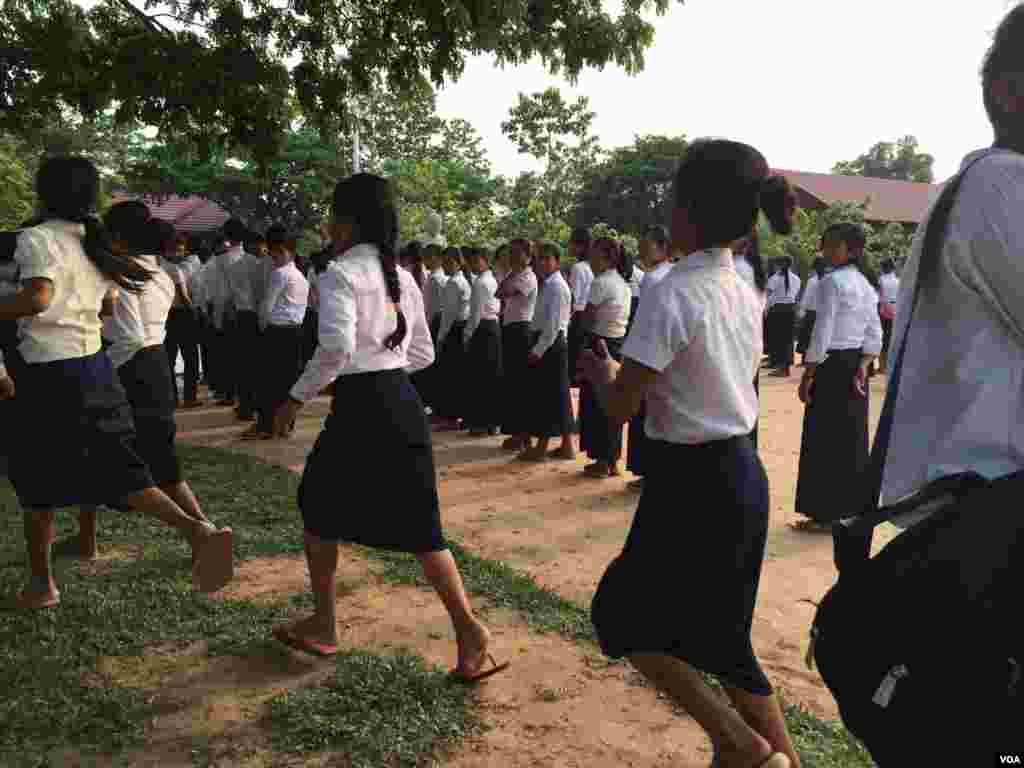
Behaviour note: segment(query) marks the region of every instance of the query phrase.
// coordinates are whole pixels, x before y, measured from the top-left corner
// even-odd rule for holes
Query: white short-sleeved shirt
[[[762,303],[756,292],[736,273],[730,249],[711,249],[694,253],[674,266],[641,302],[622,355],[659,373],[646,397],[647,415],[644,427],[648,438],[683,444],[699,444],[751,433],[758,415],[758,401],[753,383],[762,354]]]
[[[114,366],[119,367],[131,360],[137,352],[148,347],[162,345],[166,337],[166,322],[175,297],[175,286],[170,276],[159,268],[156,256],[138,256],[140,262],[154,273],[153,279],[147,282],[141,293],[120,290],[111,315],[104,324],[103,336],[111,345],[107,351]]]
[[[804,359],[807,363],[822,363],[830,350],[862,349],[864,354],[876,355],[881,351],[882,333],[878,309],[878,294],[857,267],[852,265],[834,270],[819,282],[817,288],[817,312],[813,331]]]
[[[621,338],[625,336],[628,327],[632,296],[629,285],[615,269],[609,269],[594,278],[590,288],[588,304],[596,308],[592,332],[597,335],[607,338]]]
[[[894,273],[885,273],[880,276],[881,294],[880,299],[887,303],[896,304],[898,299],[900,281]]]
[[[638,266],[634,265],[629,283],[633,299],[639,299],[640,293],[640,287],[644,279],[645,271]]]
[[[658,283],[671,271],[673,264],[668,260],[657,265],[649,271],[645,272],[641,283],[638,297],[639,301],[643,301],[645,297],[654,287]]]
[[[951,213],[934,284],[921,294],[916,310],[911,305],[928,219],[919,227],[902,278],[891,349],[899,351],[904,335],[908,333],[889,449],[883,477],[882,502],[890,504],[947,475],[971,471],[991,479],[1024,469],[1024,278],[1020,246],[1024,237],[1024,155],[1006,150],[985,149],[966,156],[961,167],[982,156],[965,175]]]
[[[779,304],[794,304],[800,291],[801,285],[801,280],[792,270],[788,270],[789,284],[788,290],[786,284],[786,274],[781,272],[773,275],[768,279],[766,286],[769,308]]]
[[[433,355],[432,345],[424,318],[410,315],[423,313],[421,295],[418,304],[406,294],[420,293],[414,279],[405,269],[398,269],[402,294],[401,307],[406,314],[407,334],[401,347],[390,351],[384,343],[397,327],[397,313],[388,293],[377,247],[362,243],[333,260],[317,281],[320,297],[318,347],[302,376],[291,391],[291,396],[300,401],[310,400],[339,376],[381,370],[410,369],[410,356],[421,361],[427,356],[426,344],[431,345],[429,356]],[[410,354],[409,347],[417,343],[417,352]]]
[[[583,312],[589,301],[590,290],[595,277],[589,262],[582,260],[576,263],[571,267],[569,275],[569,284],[573,297],[573,307],[575,311]]]
[[[268,287],[260,307],[259,316],[260,327],[275,326],[298,326],[303,324],[309,300],[309,283],[292,261],[281,267],[273,269],[270,275]]]
[[[18,237],[15,259],[18,264],[21,282],[39,277],[52,282],[52,298],[49,307],[42,313],[19,320],[20,352],[27,363],[40,363],[85,357],[95,354],[101,349],[101,323],[99,315],[103,299],[114,284],[89,259],[83,248],[85,225],[60,220],[51,220],[23,231]]]

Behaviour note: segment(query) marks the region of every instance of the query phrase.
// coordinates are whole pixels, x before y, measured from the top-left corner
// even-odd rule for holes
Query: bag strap
[[[968,163],[943,189],[930,215],[924,236],[911,302],[910,315],[895,356],[866,475],[868,494],[862,514],[851,521],[841,523],[836,542],[836,565],[841,569],[840,560],[849,560],[840,556],[840,536],[863,541],[867,538],[867,546],[860,548],[854,559],[867,559],[870,549],[870,537],[874,528],[896,516],[906,509],[968,485],[975,485],[980,478],[974,473],[953,476],[931,485],[909,499],[895,505],[884,507],[879,505],[885,465],[890,443],[895,407],[897,401],[905,354],[923,284],[937,278],[952,209],[965,175],[979,161],[989,155],[985,152]]]

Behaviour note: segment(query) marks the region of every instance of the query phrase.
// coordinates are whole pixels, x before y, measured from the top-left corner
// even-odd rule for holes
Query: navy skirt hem
[[[531,400],[529,435],[544,438],[560,437],[572,431],[573,423],[568,366],[568,348],[564,333],[559,333],[555,340],[536,366],[531,367],[529,375]],[[531,346],[535,343],[540,334],[535,334]]]
[[[593,394],[590,384],[584,381],[580,387],[579,406],[579,418],[580,450],[588,455],[593,461],[601,461],[613,464],[619,461],[622,454],[624,430],[622,425],[615,428],[611,427],[608,415]],[[606,345],[610,356],[617,361],[621,361],[624,338],[613,339],[593,336],[594,339],[602,338]]]
[[[482,320],[471,339],[466,362],[468,387],[466,422],[472,428],[496,428],[501,424],[503,407],[501,386],[503,375],[502,342],[501,330],[497,320]]]
[[[102,351],[93,355],[46,363],[17,365],[15,423],[16,437],[11,451],[8,473],[22,507],[26,509],[45,509],[84,505],[117,505],[126,497],[155,486],[149,469],[138,453],[132,409],[108,355]],[[172,394],[168,388],[162,395],[169,398]],[[160,347],[160,353],[166,366],[166,356]]]
[[[308,458],[297,495],[305,530],[318,538],[411,553],[439,552],[447,548],[442,532],[432,444],[423,406],[407,374],[400,369],[339,376],[335,383],[332,410]],[[353,478],[364,491],[353,491]]]
[[[770,695],[773,690],[753,651],[750,637],[768,531],[769,500],[767,476],[747,436],[698,445],[682,445],[649,439],[646,444],[644,489],[624,549],[603,574],[592,604],[592,618],[603,652],[614,659],[649,652],[676,657],[728,684],[756,695]],[[701,510],[681,506],[680,487],[701,488]]]
[[[825,361],[817,366],[810,402],[805,408],[795,503],[795,512],[825,525],[860,513],[865,500],[860,480],[869,463],[868,419],[869,413],[869,394],[862,398],[854,392],[853,382],[862,354],[861,349],[829,351]]]
[[[529,380],[530,372],[528,358],[531,347],[531,335],[528,322],[518,322],[505,325],[502,330],[502,346],[504,379],[502,389],[504,393],[503,404],[502,432],[507,435],[519,435],[529,432]]]
[[[158,485],[175,484],[182,480],[180,462],[175,447],[176,429],[174,411],[173,382],[168,358],[163,347],[154,346],[139,351],[118,369],[118,375],[132,409],[136,433],[136,448],[140,457],[148,466],[154,482]]]

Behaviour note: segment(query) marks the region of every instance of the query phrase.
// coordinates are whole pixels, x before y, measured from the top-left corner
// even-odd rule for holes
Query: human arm
[[[338,269],[331,269],[320,276],[319,345],[302,375],[291,391],[291,398],[301,404],[315,397],[338,376],[352,358],[356,348],[357,313],[356,302],[356,293],[350,279]]]
[[[0,298],[0,320],[15,320],[42,314],[51,304],[53,297],[53,284],[48,278],[35,278],[22,281],[22,291]]]
[[[407,370],[411,374],[431,366],[435,360],[435,350],[426,316],[423,295],[413,281],[409,281],[409,285],[405,287],[405,291],[409,293],[408,310],[409,315],[406,319],[409,326],[411,337],[407,352],[408,365]],[[403,298],[407,293],[403,292]]]
[[[855,376],[853,385],[857,395],[866,396],[867,390],[868,371],[872,363],[881,352],[883,340],[880,316],[876,306],[868,314],[868,322],[865,332],[865,339],[863,344],[861,361]]]
[[[275,270],[271,274],[265,295],[259,309],[259,326],[261,331],[266,329],[269,323],[270,317],[278,299],[287,286],[287,282],[282,270]]]
[[[818,364],[824,361],[833,336],[839,295],[837,282],[833,279],[824,279],[817,284],[817,312],[814,326],[809,344],[803,358],[805,368],[799,387],[799,399],[806,404],[812,398],[810,392]]]
[[[468,345],[481,321],[481,315],[483,304],[486,299],[486,287],[481,279],[478,279],[471,288],[470,309],[469,317],[466,324],[464,332],[464,342]]]
[[[442,347],[455,321],[455,316],[458,312],[459,306],[459,289],[454,280],[451,278],[445,286],[442,296],[441,310],[442,317],[438,335],[437,346]]]
[[[102,317],[109,317],[113,316],[115,308],[120,298],[120,291],[118,287],[112,286],[107,292],[102,301],[101,308],[99,314]]]

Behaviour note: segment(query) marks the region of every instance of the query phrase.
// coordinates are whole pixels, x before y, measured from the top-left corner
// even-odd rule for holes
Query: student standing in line
[[[812,272],[808,278],[799,303],[798,314],[801,319],[800,330],[797,345],[797,350],[803,358],[809,345],[816,317],[817,289],[820,281],[825,275],[825,258],[818,257],[814,260]],[[802,358],[800,367],[805,367],[805,363]]]
[[[807,365],[799,387],[799,398],[805,405],[795,510],[804,519],[795,525],[796,529],[817,532],[830,532],[834,522],[860,513],[864,495],[859,492],[861,475],[868,467],[869,367],[882,348],[882,336],[877,293],[858,265],[863,258],[866,239],[861,227],[850,222],[831,225],[825,233],[823,253],[834,270],[819,282],[815,328],[805,357]]]
[[[242,439],[272,439],[273,417],[278,407],[287,400],[289,392],[301,373],[303,334],[303,326],[309,295],[309,283],[294,264],[294,256],[298,241],[280,224],[271,227],[265,236],[273,266],[266,292],[258,313],[260,340],[261,377],[257,391],[258,413],[257,423],[248,431],[242,435]],[[284,437],[289,436],[295,427],[292,423]]]
[[[233,364],[235,368],[238,398],[236,413],[240,420],[249,421],[255,418],[257,399],[257,379],[262,374],[257,362],[260,358],[260,335],[258,323],[257,274],[263,267],[264,262],[260,255],[256,253],[258,246],[266,247],[261,237],[249,232],[239,220],[231,219],[225,225],[225,236],[233,243],[238,255],[229,272],[235,311],[235,323],[233,345]]]
[[[213,258],[206,279],[206,296],[209,302],[213,330],[216,379],[215,384],[215,399],[218,406],[227,407],[234,406],[238,383],[236,331],[236,314],[235,293],[232,287],[233,268],[243,255],[241,240],[236,242],[218,237]],[[235,237],[245,237],[245,229],[242,223],[232,218],[225,225]]]
[[[800,291],[801,279],[791,270],[792,260],[788,257],[783,257],[780,261],[779,271],[768,280],[768,289],[769,302],[767,320],[767,330],[770,359],[770,366],[775,369],[773,375],[789,377],[794,357],[794,339],[796,308],[796,299]]]
[[[888,371],[888,356],[892,334],[893,324],[897,314],[899,289],[900,280],[895,273],[895,262],[890,258],[882,262],[882,274],[880,278],[880,296],[879,311],[883,336],[883,342],[879,365],[879,370],[882,374]]]
[[[165,349],[170,366],[173,400],[175,408],[179,407],[180,400],[175,371],[179,350],[184,362],[184,408],[194,408],[200,405],[197,398],[199,377],[199,325],[189,286],[190,271],[185,262],[185,240],[175,232],[173,224],[155,218],[152,225],[159,240],[160,266],[170,279],[174,287],[174,298],[166,322],[166,332]]]
[[[577,386],[577,373],[576,368],[580,351],[583,345],[586,331],[583,321],[583,314],[588,305],[590,288],[595,277],[590,262],[591,237],[588,229],[580,227],[573,230],[569,244],[569,259],[575,261],[570,268],[568,282],[573,295],[573,312],[568,333],[569,371],[571,386]]]
[[[640,296],[640,288],[645,274],[644,270],[638,264],[634,263],[631,273],[627,281],[630,287],[631,293],[631,305],[629,319],[629,325],[631,325],[636,313]]]
[[[460,420],[464,417],[466,388],[465,375],[465,349],[463,335],[470,310],[471,288],[463,274],[461,252],[456,248],[448,248],[445,252],[445,267],[448,278],[444,290],[441,325],[437,336],[437,347],[440,351],[436,384],[437,413],[439,426],[443,429],[455,430],[459,428]]]
[[[768,164],[758,150],[732,141],[712,140],[692,143],[679,166],[673,190],[672,234],[675,251],[688,255],[659,283],[641,306],[624,352],[624,365],[594,353],[583,358],[580,365],[615,425],[631,419],[646,397],[648,406],[645,486],[623,552],[608,566],[593,600],[592,616],[603,651],[614,659],[626,656],[647,679],[686,710],[711,737],[719,768],[800,768],[778,701],[753,651],[750,636],[768,530],[769,500],[767,475],[748,438],[758,413],[753,381],[761,356],[762,300],[735,271],[730,245],[754,230],[759,209],[764,209],[776,231],[789,233],[796,196],[783,184],[784,196],[772,194]],[[680,514],[680,488],[699,488],[703,505],[715,514]],[[706,684],[700,672],[716,675],[733,706]],[[670,592],[687,610],[667,610],[659,597]]]
[[[646,270],[640,286],[639,301],[643,300],[672,268],[670,257],[671,243],[668,231],[662,226],[651,226],[640,244],[640,258]],[[642,403],[637,415],[630,420],[629,427],[627,453],[627,469],[639,478],[627,485],[631,490],[640,491],[643,487],[643,451],[646,438],[644,430],[644,424],[646,417],[646,403]]]
[[[107,354],[101,350],[99,312],[106,296],[116,287],[128,292],[140,292],[153,277],[153,271],[113,252],[104,225],[92,215],[99,193],[100,178],[94,164],[83,158],[64,156],[45,159],[38,170],[35,185],[44,222],[19,234],[16,255],[23,290],[0,301],[0,320],[19,319],[21,364],[18,376],[18,444],[10,459],[9,475],[24,512],[30,571],[29,582],[16,599],[20,609],[38,609],[56,606],[60,599],[50,564],[55,508],[85,504],[113,503],[161,519],[190,538],[196,558],[195,575],[202,590],[220,589],[230,579],[230,530],[217,531],[210,523],[190,517],[158,487],[137,450],[132,411]],[[162,395],[170,399],[169,387]]]
[[[422,405],[405,372],[413,355],[424,365],[434,351],[413,277],[397,267],[394,249],[398,233],[398,213],[390,183],[376,175],[358,174],[337,183],[332,204],[332,237],[341,255],[321,278],[321,346],[274,419],[277,433],[294,421],[300,406],[334,381],[331,413],[306,463],[298,495],[305,531],[306,549],[316,608],[312,617],[275,629],[275,637],[300,650],[330,657],[340,651],[336,614],[339,541],[413,553],[448,611],[456,633],[458,660],[454,674],[471,683],[502,670],[489,654],[490,633],[474,615],[456,565],[443,537],[430,432]],[[338,466],[376,487],[389,487],[392,501],[367,515],[339,504],[339,492],[344,485]]]
[[[176,431],[172,394],[173,374],[165,346],[166,322],[179,289],[168,274],[158,269],[156,254],[170,241],[174,242],[173,227],[169,222],[153,219],[147,206],[139,201],[127,201],[114,205],[104,216],[104,224],[109,234],[112,252],[121,258],[134,260],[154,275],[141,292],[121,291],[113,303],[108,329],[110,345],[107,351],[132,410],[138,455],[145,462],[156,485],[190,518],[209,523],[196,496],[183,476],[175,445]],[[230,561],[231,539],[224,535],[222,556]],[[95,553],[95,536],[91,541],[80,541],[84,552],[89,544]]]
[[[198,245],[197,255],[200,265],[192,271],[189,278],[189,290],[196,316],[201,377],[200,382],[212,386],[211,370],[212,344],[212,328],[206,296],[206,278],[205,271],[213,256],[212,248],[208,243],[202,242]]]
[[[500,301],[496,295],[498,286],[490,265],[488,251],[475,247],[471,253],[471,262],[476,278],[471,291],[470,313],[463,334],[466,347],[467,412],[466,419],[470,437],[498,436],[501,421],[503,365],[501,328],[499,323]]]
[[[583,349],[594,349],[606,352],[615,360],[621,359],[621,349],[625,339],[631,302],[631,294],[627,280],[632,271],[632,263],[619,243],[606,237],[596,240],[591,248],[591,263],[595,277],[590,289],[587,308],[583,316],[583,327],[588,331]],[[593,461],[584,471],[587,476],[595,478],[617,477],[621,474],[618,464],[621,457],[623,438],[623,427],[612,428],[601,404],[594,399],[590,386],[585,381],[581,383],[579,403],[580,450],[588,454]]]
[[[518,458],[523,461],[543,462],[551,458],[573,462],[576,457],[572,436],[573,422],[569,377],[567,336],[572,308],[572,293],[560,270],[561,252],[556,244],[544,243],[533,263],[540,288],[531,327],[532,344],[528,356],[529,371],[527,380],[530,396],[527,413],[529,433],[523,437],[523,449]],[[549,452],[550,438],[561,435],[561,446]],[[530,436],[537,438],[537,445],[531,445]]]
[[[530,244],[524,239],[515,239],[505,246],[508,256],[510,273],[500,285],[496,296],[503,302],[503,328],[502,343],[504,378],[502,401],[504,408],[503,431],[510,436],[502,445],[505,450],[520,452],[529,447],[530,370],[529,356],[532,343],[531,324],[535,312],[538,294],[538,280],[529,260]]]
[[[432,338],[436,343],[439,337],[444,303],[444,289],[449,278],[444,265],[444,257],[441,247],[436,244],[432,244],[427,247],[426,253],[427,265],[429,271],[428,284],[424,292],[424,302]]]

